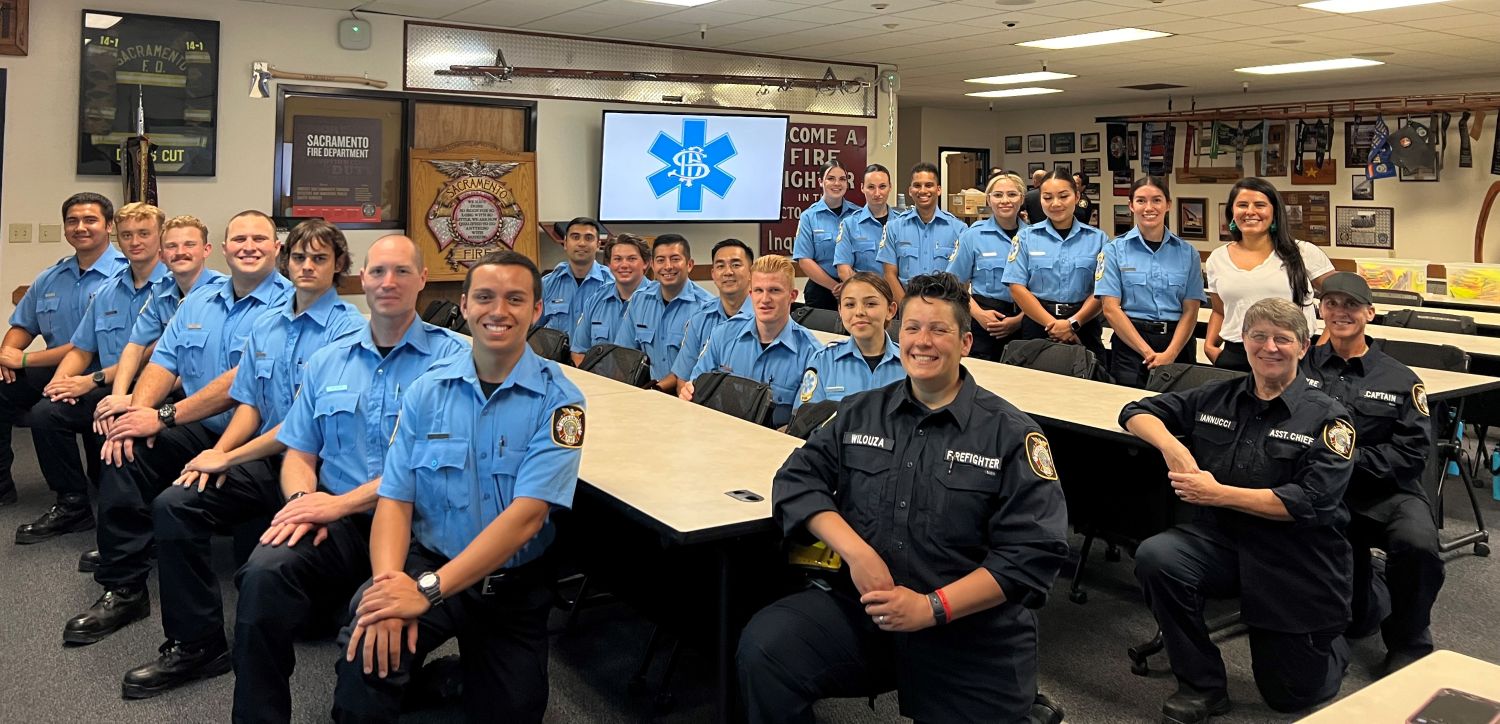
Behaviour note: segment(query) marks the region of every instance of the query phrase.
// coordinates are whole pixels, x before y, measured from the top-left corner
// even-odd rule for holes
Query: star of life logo
[[[657,198],[678,190],[677,208],[679,212],[701,212],[703,208],[703,191],[707,189],[723,200],[736,178],[718,166],[738,154],[734,144],[727,133],[719,135],[711,141],[707,141],[707,119],[683,119],[681,140],[674,139],[665,132],[659,132],[648,153],[666,165],[646,178]]]

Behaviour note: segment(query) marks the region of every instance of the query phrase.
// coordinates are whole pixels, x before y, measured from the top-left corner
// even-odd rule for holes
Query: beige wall
[[[336,45],[336,23],[346,12],[248,2],[172,0],[118,0],[110,4],[77,0],[47,0],[31,4],[30,57],[0,57],[0,66],[9,70],[3,198],[0,202],[0,230],[12,223],[60,223],[60,202],[72,192],[87,190],[119,197],[118,177],[75,176],[79,29],[82,8],[107,7],[121,11],[219,20],[221,24],[217,177],[199,179],[162,178],[160,182],[162,205],[169,214],[190,213],[203,218],[219,241],[227,217],[244,208],[270,208],[273,193],[275,100],[247,97],[251,62],[265,60],[283,69],[324,74],[367,74],[401,88],[403,18],[368,14],[374,44],[368,51],[344,51]],[[545,99],[539,103],[537,130],[539,216],[548,221],[596,213],[601,109],[643,107]],[[0,244],[0,310],[9,317],[11,289],[30,282],[39,270],[71,252],[66,244]],[[732,235],[750,242],[758,237],[757,224],[704,224],[650,227],[620,227],[621,232],[680,233],[706,249],[712,242]],[[793,120],[862,123],[869,127],[870,162],[894,164],[897,144],[886,147],[886,118],[867,120],[793,115]],[[381,232],[350,232],[357,260]],[[544,245],[543,262],[560,260],[560,251]]]
[[[938,148],[945,147],[978,148],[989,149],[991,165],[999,164],[1003,156],[1003,138],[1000,132],[1000,113],[932,108],[902,108],[898,116],[901,123],[901,135],[899,167],[893,168],[899,189],[905,192],[906,170],[920,161],[938,163]],[[954,192],[960,189],[945,189],[945,192]]]

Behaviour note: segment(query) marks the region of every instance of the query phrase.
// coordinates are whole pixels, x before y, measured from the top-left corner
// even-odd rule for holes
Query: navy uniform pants
[[[216,532],[235,532],[240,540],[263,533],[272,515],[284,504],[279,483],[280,455],[230,467],[222,487],[210,482],[201,493],[196,486],[170,486],[175,474],[167,479],[168,486],[155,497],[150,510],[158,549],[161,602],[164,633],[168,639],[192,643],[224,640],[223,606],[217,577],[212,566],[211,539]]]
[[[30,415],[32,434],[39,465],[49,488],[61,499],[65,497],[87,497],[89,480],[98,480],[100,469],[99,453],[103,439],[92,431],[93,417],[97,404],[109,394],[109,389],[100,387],[78,398],[76,404],[41,399],[32,407]],[[87,463],[82,465],[76,451],[75,435],[83,435]]]
[[[1151,372],[1146,369],[1143,356],[1117,336],[1112,336],[1109,371],[1117,384],[1145,389]],[[1176,322],[1169,322],[1169,332],[1162,334],[1140,329],[1136,330],[1152,350],[1165,350],[1170,344],[1174,335]],[[1173,361],[1181,363],[1194,363],[1196,359],[1196,345],[1190,338]]]
[[[821,309],[834,310],[838,309],[838,301],[831,290],[809,279],[805,284],[801,301],[806,305]]]
[[[1438,535],[1431,508],[1425,499],[1407,493],[1399,493],[1365,511],[1354,511],[1347,531],[1354,553],[1354,592],[1352,604],[1354,618],[1350,632],[1368,632],[1379,624],[1388,652],[1422,656],[1434,650],[1430,630],[1431,611],[1445,578],[1444,564],[1440,555]],[[1373,595],[1374,579],[1371,564],[1370,548],[1385,550],[1387,558],[1385,576],[1390,602],[1389,616],[1385,616],[1379,595]]]
[[[1232,542],[1210,527],[1190,524],[1175,527],[1145,540],[1137,550],[1135,573],[1160,628],[1173,672],[1180,684],[1198,692],[1227,691],[1227,676],[1220,652],[1211,639],[1204,615],[1205,599],[1239,595],[1238,556]],[[1338,693],[1348,660],[1348,647],[1341,630],[1327,632],[1287,633],[1249,627],[1253,677],[1264,700],[1274,711],[1297,712],[1332,698]]]
[[[149,551],[153,541],[153,500],[180,475],[183,467],[199,453],[213,446],[218,436],[199,423],[190,423],[168,429],[157,436],[153,446],[148,447],[143,439],[134,441],[134,459],[119,466],[103,464],[99,480],[97,541],[101,557],[100,566],[94,575],[96,582],[107,589],[144,586],[150,571]]]
[[[295,669],[294,639],[300,633],[316,633],[319,624],[344,625],[349,598],[371,577],[368,540],[372,516],[362,513],[329,523],[325,540],[316,546],[310,533],[293,546],[258,545],[235,576],[239,595],[234,628],[233,660],[235,673],[234,722],[289,722],[293,716],[289,679]]]
[[[15,370],[16,380],[10,383],[0,382],[0,498],[15,493],[15,485],[10,471],[15,456],[11,446],[13,428],[23,424],[23,417],[28,417],[27,412],[42,398],[42,391],[53,375],[55,367],[36,367]]]
[[[333,720],[340,722],[395,722],[399,718],[402,695],[415,670],[429,653],[451,638],[458,638],[463,683],[465,720],[471,722],[541,723],[548,701],[548,643],[546,625],[552,599],[548,584],[548,566],[540,560],[515,569],[505,569],[505,579],[492,585],[487,593],[482,582],[444,600],[418,618],[419,630],[415,655],[402,641],[399,668],[380,679],[378,666],[371,662],[371,673],[366,674],[362,645],[353,663],[343,656],[353,634],[356,606],[371,582],[365,583],[349,603],[349,621],[340,632]],[[404,569],[414,580],[425,571],[437,571],[447,559],[413,542]]]

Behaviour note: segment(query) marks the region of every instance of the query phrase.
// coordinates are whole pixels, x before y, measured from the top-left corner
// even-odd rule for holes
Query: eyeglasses
[[[1276,334],[1274,335],[1262,332],[1256,332],[1246,335],[1246,338],[1260,345],[1264,345],[1272,341],[1279,347],[1285,347],[1298,344],[1298,340],[1293,336],[1282,334]]]

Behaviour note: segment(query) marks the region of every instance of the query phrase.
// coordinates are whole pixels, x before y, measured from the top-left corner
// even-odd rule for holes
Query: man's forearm
[[[259,411],[253,406],[246,404],[240,404],[235,410],[228,425],[214,445],[214,449],[227,453],[237,450],[253,436],[260,423]],[[183,422],[179,416],[178,423]]]
[[[179,425],[194,422],[214,416],[233,407],[237,402],[230,397],[229,391],[233,384],[237,370],[237,366],[222,374],[200,390],[176,404],[176,419]]]
[[[138,382],[135,386],[131,404],[135,406],[154,408],[160,406],[176,383],[176,375],[165,368],[155,364],[148,364],[141,374]]]
[[[229,457],[231,465],[237,465],[263,459],[282,452],[287,449],[285,444],[281,443],[277,438],[281,426],[279,424],[269,430],[245,443],[231,449]],[[257,413],[255,427],[259,426],[259,417]],[[239,416],[237,411],[235,418],[237,420]]]
[[[0,346],[8,347],[20,350],[25,350],[37,336],[22,328],[13,326],[7,330],[2,341],[0,341]]]
[[[58,364],[53,375],[53,380],[59,380],[79,375],[87,369],[89,363],[93,358],[93,353],[85,351],[74,346]]]
[[[402,571],[409,551],[413,504],[388,498],[380,498],[377,503],[370,536],[370,549],[372,573],[376,578],[385,573]]]
[[[496,518],[457,556],[438,569],[443,595],[448,597],[473,585],[500,568],[540,531],[550,510],[550,504],[539,499],[518,497]]]
[[[124,395],[129,393],[133,381],[140,369],[145,350],[140,344],[128,343],[122,352],[112,379],[112,394],[119,395]]]
[[[58,365],[75,347],[70,343],[66,343],[55,348],[34,352],[27,353],[25,366],[30,368],[39,367],[50,367]]]

